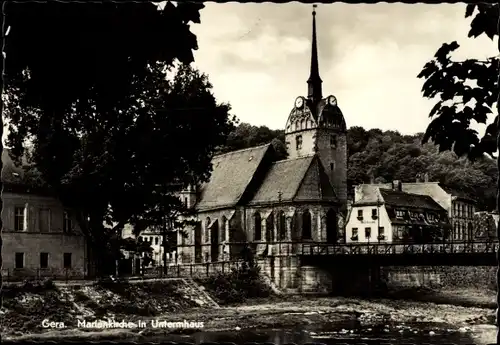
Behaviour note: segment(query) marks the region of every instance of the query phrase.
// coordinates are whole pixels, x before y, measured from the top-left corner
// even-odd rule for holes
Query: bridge
[[[388,242],[356,243],[331,243],[307,241],[247,242],[228,242],[224,244],[217,244],[181,245],[180,248],[185,247],[194,248],[195,252],[201,252],[203,247],[210,246],[209,251],[213,254],[219,255],[224,252],[229,252],[231,258],[237,259],[240,255],[242,249],[247,245],[259,257],[276,257],[291,256],[300,257],[301,261],[311,263],[323,261],[329,261],[339,263],[347,263],[363,265],[367,263],[376,264],[382,266],[439,266],[443,265],[466,266],[493,266],[497,264],[496,257],[499,250],[499,242],[495,239],[476,241],[448,241],[428,243]]]
[[[222,261],[232,262],[241,260],[244,248],[251,249],[265,274],[280,288],[286,291],[305,292],[339,291],[343,289],[352,291],[375,287],[382,282],[382,276],[397,266],[413,267],[418,266],[428,267],[445,266],[496,266],[500,243],[495,238],[472,241],[445,241],[429,243],[390,242],[355,243],[330,243],[309,241],[237,242],[198,244],[190,244],[179,246],[179,252],[182,257],[181,264],[192,264],[209,273],[209,265],[215,265]],[[198,272],[198,268],[190,268],[190,270]]]
[[[429,243],[422,244],[416,243],[375,243],[353,244],[341,244],[331,245],[323,243],[307,244],[302,244],[299,256],[303,257],[305,262],[313,263],[323,260],[334,260],[338,263],[343,262],[361,265],[366,264],[385,266],[497,266],[498,241],[457,242]]]

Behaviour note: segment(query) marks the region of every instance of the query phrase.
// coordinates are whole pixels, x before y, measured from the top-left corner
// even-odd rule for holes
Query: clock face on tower
[[[304,103],[304,102],[302,97],[298,97],[295,101],[295,107],[301,109]]]
[[[329,96],[328,100],[328,104],[332,105],[330,106],[335,106],[337,105],[337,101],[335,97],[336,96]]]

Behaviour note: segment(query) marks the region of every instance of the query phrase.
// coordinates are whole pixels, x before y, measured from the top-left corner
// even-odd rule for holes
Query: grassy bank
[[[89,322],[114,318],[118,320],[134,317],[152,317],[167,313],[174,313],[202,306],[195,291],[190,291],[179,281],[156,282],[135,284],[123,283],[105,283],[82,286],[57,286],[49,281],[44,283],[3,286],[2,291],[2,335],[10,334],[17,335],[42,332],[48,330],[42,324],[43,320],[62,322],[66,328],[75,328],[79,320],[85,320]]]

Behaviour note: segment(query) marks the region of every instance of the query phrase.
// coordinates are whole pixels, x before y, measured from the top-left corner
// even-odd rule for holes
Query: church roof
[[[281,201],[337,201],[335,193],[324,170],[320,161],[316,155],[310,155],[303,157],[278,161],[273,164],[250,203],[251,204],[259,204],[278,203]]]
[[[248,188],[271,145],[267,144],[260,146],[234,151],[216,156],[212,159],[212,166],[213,168],[209,182],[205,183],[201,188],[201,192],[199,200],[196,207],[199,211],[218,208],[231,207],[235,206],[239,201]]]

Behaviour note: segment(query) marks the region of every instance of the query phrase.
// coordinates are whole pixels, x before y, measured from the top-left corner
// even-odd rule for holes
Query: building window
[[[143,242],[143,240],[142,236],[139,236],[138,238],[138,242]]]
[[[375,208],[373,208],[372,211],[372,218],[375,219],[378,217],[377,209]]]
[[[227,228],[228,222],[226,217],[224,216],[222,216],[221,221],[222,240],[223,241],[228,241],[228,238],[226,238],[227,232]]]
[[[331,137],[330,135],[330,146],[333,148],[335,148],[337,144],[337,142],[336,137],[332,135]]]
[[[405,212],[401,210],[396,210],[396,218],[404,218],[404,214]]]
[[[357,211],[357,217],[359,220],[363,219],[363,210],[361,209]]]
[[[311,213],[308,211],[310,210],[305,210],[302,216],[302,225],[303,231],[302,235],[303,239],[312,239],[312,226]]]
[[[254,216],[254,240],[257,241],[261,241],[262,237],[262,222],[261,218],[260,213],[256,212]]]
[[[427,217],[430,223],[431,222],[435,222],[436,220],[436,218],[434,214],[430,213],[429,214],[428,212]]]
[[[159,237],[155,237],[155,245],[158,245],[159,243]]]
[[[280,211],[279,213],[278,222],[278,228],[279,236],[280,240],[285,240],[286,238],[286,220],[284,211]]]
[[[352,228],[352,235],[351,240],[353,241],[357,241],[358,239],[358,228]]]
[[[22,231],[26,230],[25,225],[26,207],[15,207],[15,222],[14,227],[15,231]]]
[[[274,214],[272,211],[268,217],[267,216],[266,223],[266,241],[269,242],[274,242]]]
[[[49,254],[47,253],[42,253],[44,252],[40,253],[40,267],[41,269],[45,269],[48,268],[48,258]]]
[[[384,240],[385,238],[385,231],[384,227],[379,227],[378,230],[378,240]]]
[[[205,223],[205,243],[208,243],[210,240],[210,223],[211,221],[209,217],[207,217]]]
[[[187,209],[188,205],[188,199],[186,196],[184,199],[184,205]]]
[[[38,218],[39,226],[39,231],[45,233],[50,232],[51,224],[51,216],[50,209],[39,209],[39,220]]]
[[[64,253],[63,256],[63,267],[66,269],[68,269],[72,267],[72,253]]]
[[[24,253],[15,253],[15,267],[16,269],[20,269],[24,268]]]
[[[301,150],[302,148],[302,137],[303,136],[299,135],[297,136],[296,137],[296,150]]]
[[[71,215],[69,211],[64,211],[63,216],[63,232],[67,233],[71,232],[72,228],[72,224]]]
[[[371,239],[371,229],[370,227],[366,227],[365,230],[365,238],[369,240]]]
[[[335,165],[332,161],[332,163],[330,163],[330,170],[333,171],[335,167]]]

